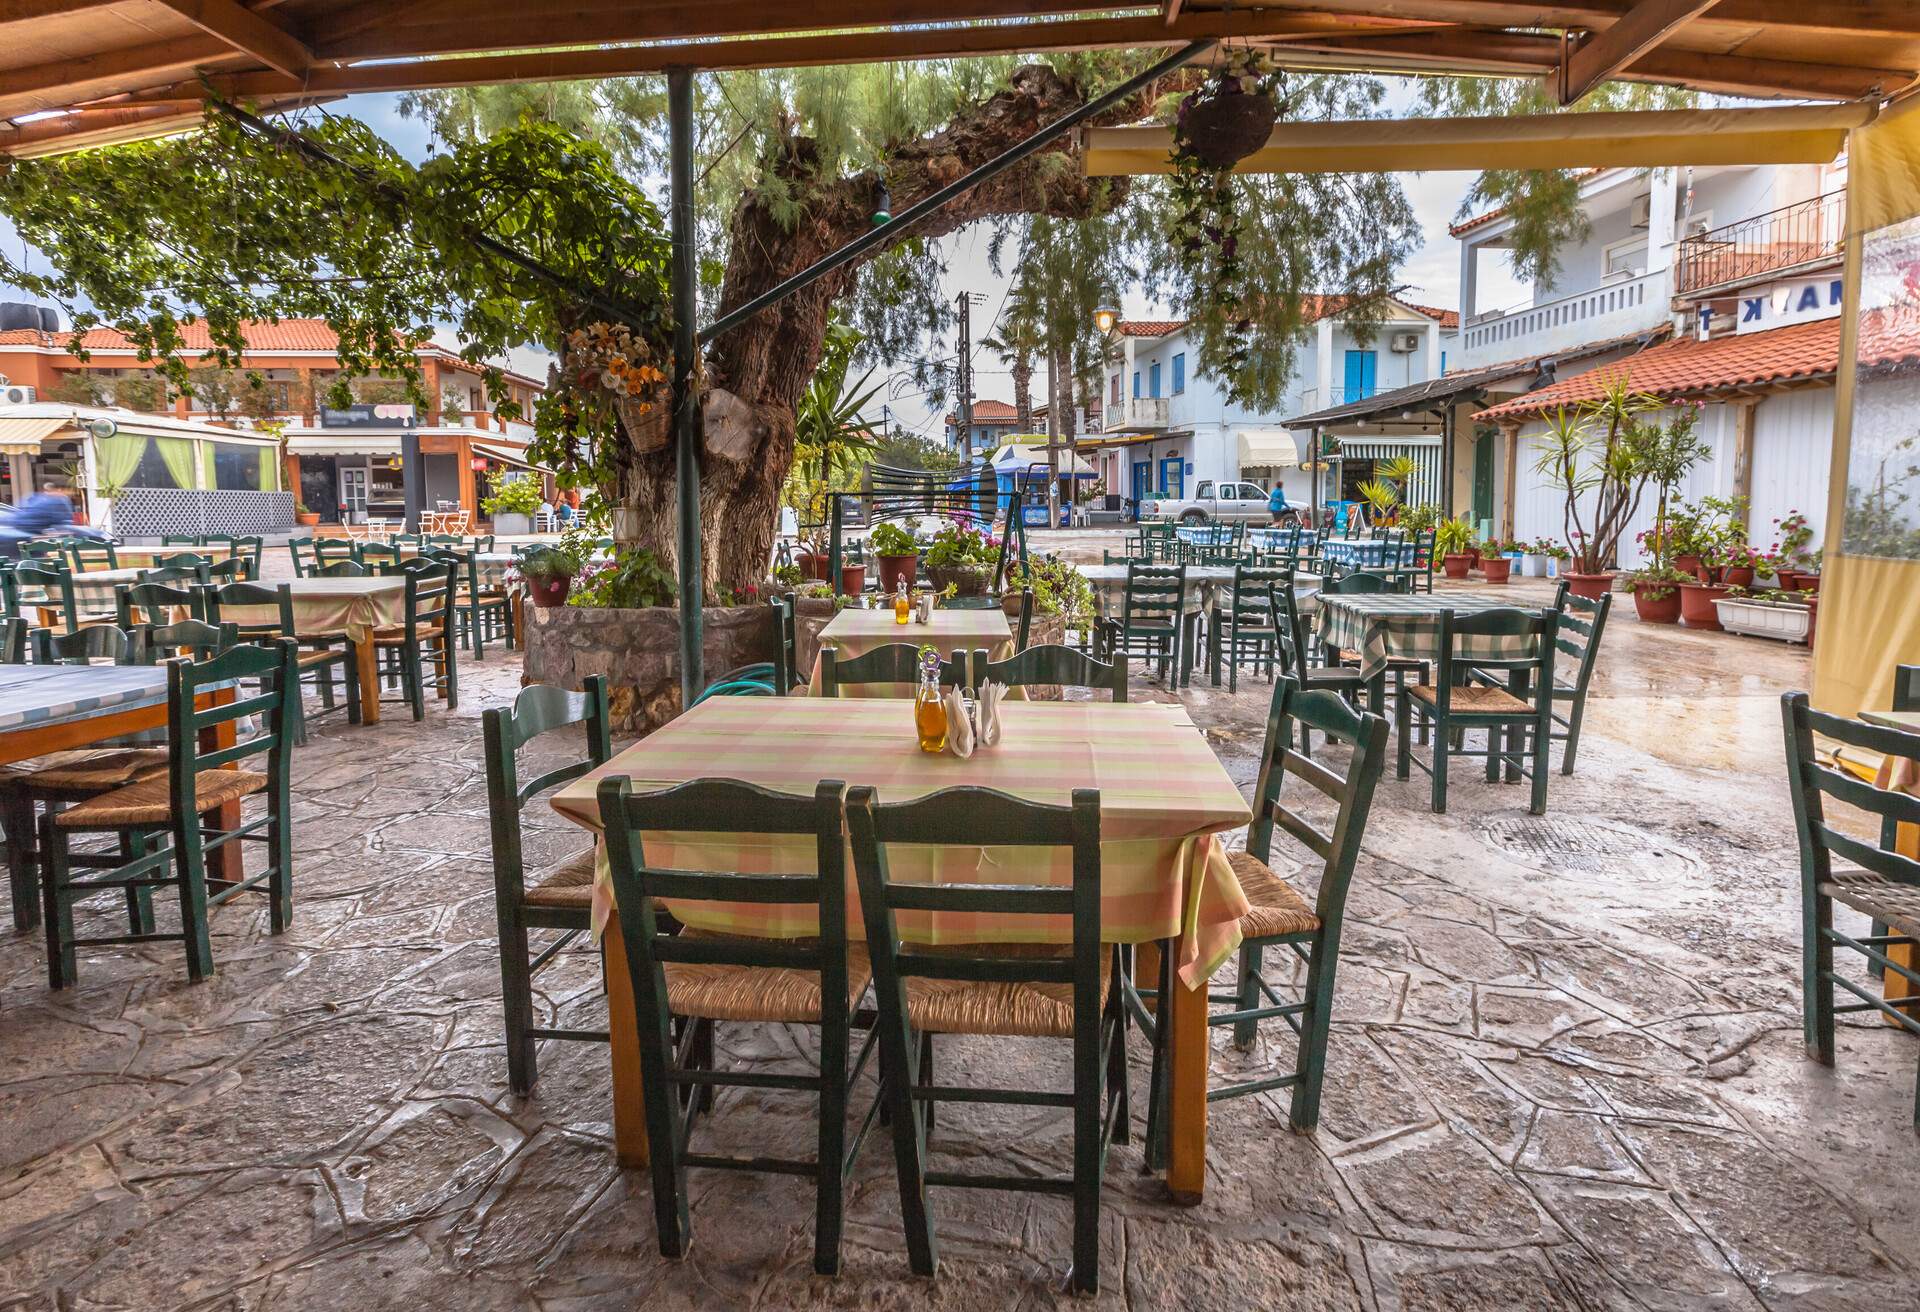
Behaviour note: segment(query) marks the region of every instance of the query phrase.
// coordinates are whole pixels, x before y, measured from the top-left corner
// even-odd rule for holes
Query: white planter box
[[[1547,576],[1548,557],[1538,554],[1523,554],[1518,557],[1517,572],[1526,577],[1543,578]]]
[[[1714,601],[1721,625],[1728,631],[1803,643],[1807,641],[1811,620],[1809,609],[1805,606],[1764,602],[1741,598],[1724,598]]]

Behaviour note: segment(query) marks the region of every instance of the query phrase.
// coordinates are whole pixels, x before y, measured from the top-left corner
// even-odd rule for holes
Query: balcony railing
[[[1474,317],[1463,329],[1463,365],[1472,366],[1542,354],[1630,333],[1662,321],[1667,311],[1662,290],[1667,271],[1659,270],[1546,302]]]
[[[1164,398],[1140,398],[1126,398],[1120,403],[1109,402],[1105,409],[1101,432],[1113,432],[1133,429],[1166,428],[1169,422],[1168,400]]]
[[[1333,386],[1326,391],[1327,400],[1321,401],[1322,392],[1319,388],[1302,389],[1298,394],[1292,414],[1303,415],[1362,401],[1378,394],[1382,389],[1376,386],[1371,388]]]
[[[1845,192],[1831,192],[1684,239],[1679,246],[1674,295],[1685,296],[1709,288],[1738,283],[1761,276],[1838,258],[1845,224]]]

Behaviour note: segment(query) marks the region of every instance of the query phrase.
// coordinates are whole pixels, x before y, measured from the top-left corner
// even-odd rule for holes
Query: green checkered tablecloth
[[[1501,608],[1521,608],[1512,597],[1497,594],[1444,592],[1433,594],[1373,594],[1339,595],[1323,593],[1320,598],[1319,639],[1327,647],[1360,651],[1362,677],[1373,678],[1383,671],[1389,658],[1437,661],[1442,611],[1466,614]],[[1535,640],[1525,637],[1473,637],[1460,639],[1456,651],[1468,659],[1494,660],[1522,658],[1532,654]]]

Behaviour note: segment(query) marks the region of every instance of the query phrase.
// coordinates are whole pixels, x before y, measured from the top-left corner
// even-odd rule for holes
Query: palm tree
[[[982,347],[992,352],[1011,369],[1018,430],[1023,433],[1033,432],[1031,387],[1036,357],[1044,351],[1046,343],[1043,317],[1033,285],[1024,277],[1011,288],[996,328],[979,342]]]

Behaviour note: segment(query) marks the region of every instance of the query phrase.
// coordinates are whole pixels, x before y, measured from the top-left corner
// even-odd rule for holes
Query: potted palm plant
[[[1467,577],[1472,558],[1469,551],[1474,539],[1475,528],[1468,518],[1463,516],[1441,521],[1436,527],[1434,550],[1441,558],[1446,578],[1459,580]]]
[[[1652,468],[1648,455],[1665,428],[1644,422],[1641,416],[1661,405],[1656,399],[1633,391],[1625,375],[1609,379],[1601,396],[1575,406],[1558,408],[1547,420],[1547,431],[1538,437],[1541,453],[1534,467],[1548,485],[1563,493],[1563,532],[1573,560],[1564,575],[1575,595],[1597,600],[1611,588],[1618,543],[1639,508]]]

